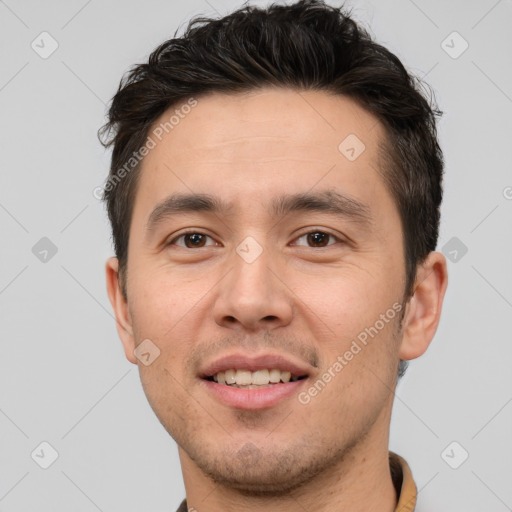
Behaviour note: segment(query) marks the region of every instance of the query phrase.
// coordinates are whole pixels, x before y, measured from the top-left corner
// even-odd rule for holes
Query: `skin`
[[[385,131],[376,118],[349,99],[317,91],[298,92],[286,89],[262,89],[238,95],[214,94],[198,98],[198,105],[144,158],[130,229],[127,272],[127,300],[123,297],[118,278],[118,261],[112,257],[106,264],[108,294],[116,315],[119,334],[129,361],[138,365],[145,393],[159,420],[178,444],[188,504],[198,511],[259,511],[266,507],[278,511],[307,510],[394,511],[397,499],[390,476],[388,460],[389,425],[399,359],[414,359],[425,352],[437,329],[447,282],[446,260],[441,253],[432,252],[418,269],[413,297],[404,305],[402,327],[396,315],[308,404],[302,404],[295,395],[266,410],[240,411],[219,403],[196,376],[200,365],[237,347],[255,355],[266,351],[293,356],[309,367],[310,375],[301,392],[310,386],[349,349],[353,340],[391,307],[403,301],[405,270],[401,223],[398,211],[380,173],[378,150]],[[287,216],[272,216],[267,209],[268,201],[282,194],[330,189],[349,196],[368,206],[373,221],[367,225],[326,212],[295,212]],[[167,218],[149,236],[145,226],[154,207],[172,193],[203,192],[234,203],[230,213],[192,212]],[[356,134],[367,149],[354,161],[349,161],[337,148],[349,134]],[[160,356],[147,367],[134,356],[135,346],[148,338],[160,349]],[[238,244],[251,235],[264,250],[254,262],[248,264],[236,251]],[[193,247],[189,239],[174,239],[188,229],[208,235],[202,247]],[[334,235],[318,247],[305,234],[319,231]],[[167,112],[155,124],[168,119]]]

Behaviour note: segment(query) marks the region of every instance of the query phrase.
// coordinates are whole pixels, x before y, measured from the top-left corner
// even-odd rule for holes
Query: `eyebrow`
[[[369,226],[373,221],[373,217],[368,206],[355,199],[332,190],[323,190],[325,191],[291,194],[284,195],[273,199],[270,203],[269,213],[275,217],[284,216],[297,212],[305,211],[312,212],[327,212],[357,223]],[[215,196],[201,193],[191,193],[187,194],[177,193],[166,198],[153,209],[146,224],[146,232],[152,232],[161,223],[175,215],[194,212],[207,212],[221,215],[229,213],[233,208],[233,203],[228,203]]]
[[[271,211],[274,216],[283,216],[302,211],[331,213],[343,218],[362,224],[372,225],[373,219],[370,208],[366,205],[355,199],[332,190],[325,190],[314,193],[301,193],[282,196],[273,200],[271,204]]]

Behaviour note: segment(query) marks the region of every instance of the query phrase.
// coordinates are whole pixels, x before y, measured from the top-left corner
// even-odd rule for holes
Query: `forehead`
[[[353,196],[358,194],[376,200],[377,195],[386,193],[379,171],[379,146],[385,137],[383,127],[376,118],[349,98],[320,91],[305,91],[269,88],[254,90],[246,93],[226,94],[215,93],[197,97],[195,106],[185,100],[169,109],[155,122],[149,133],[155,146],[143,160],[135,206],[156,204],[174,191],[208,193],[234,200],[250,197],[264,204],[274,192],[302,193],[312,189],[318,184]]]
[[[349,98],[322,91],[301,91],[289,89],[265,88],[242,93],[230,94],[215,93],[199,97],[195,107],[186,108],[186,102],[179,103],[160,116],[152,129],[164,143],[158,145],[179,148],[181,154],[194,151],[194,156],[222,153],[224,157],[248,157],[251,148],[257,149],[264,145],[267,151],[264,156],[269,158],[280,157],[292,145],[294,150],[313,151],[313,157],[323,156],[329,159],[340,157],[339,144],[348,134],[357,135],[371,152],[373,144],[384,135],[380,122],[371,114]],[[173,115],[176,110],[182,115]]]

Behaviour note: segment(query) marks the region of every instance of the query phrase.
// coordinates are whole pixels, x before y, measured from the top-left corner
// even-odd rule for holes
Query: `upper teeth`
[[[236,384],[237,385],[266,385],[270,383],[289,382],[291,378],[291,373],[288,371],[281,371],[278,369],[263,369],[252,372],[248,370],[238,369],[240,370],[231,369],[224,372],[219,372],[212,377],[217,383],[232,385]]]

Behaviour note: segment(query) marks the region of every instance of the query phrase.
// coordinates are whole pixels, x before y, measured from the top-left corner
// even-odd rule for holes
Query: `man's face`
[[[127,293],[133,336],[123,340],[129,357],[136,345],[149,338],[161,353],[149,366],[138,363],[144,390],[158,418],[179,445],[182,463],[233,487],[254,491],[284,489],[300,485],[328,468],[362,441],[376,446],[386,438],[400,349],[399,313],[406,279],[400,214],[379,173],[378,145],[385,137],[381,123],[351,100],[320,92],[265,89],[242,95],[215,94],[198,98],[198,104],[152,149],[143,162],[130,229]],[[206,379],[216,369],[291,369],[303,379],[290,384],[272,384],[270,389],[238,389]],[[194,209],[161,215],[148,224],[153,210],[170,196],[176,195],[205,194],[231,206],[228,210]],[[299,194],[316,196],[324,202],[298,201],[291,203],[285,198]],[[320,207],[335,198],[346,198],[339,211]],[[162,116],[154,126],[169,119],[178,105]],[[222,358],[233,356],[232,360],[223,364]]]

